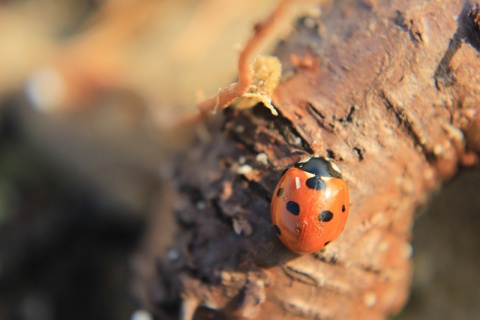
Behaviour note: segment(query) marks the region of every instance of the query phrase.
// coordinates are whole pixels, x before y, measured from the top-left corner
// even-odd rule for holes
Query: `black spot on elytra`
[[[281,235],[281,231],[279,227],[277,225],[273,225],[274,228],[276,233],[280,236]]]
[[[327,246],[330,242],[331,241],[326,241],[328,242],[325,242],[324,246]]]
[[[277,196],[279,197],[283,195],[284,189],[285,188],[279,188],[277,192]]]
[[[286,209],[292,214],[295,215],[299,215],[300,211],[300,209],[299,204],[293,201],[288,201],[286,205]]]
[[[326,189],[326,185],[325,181],[321,180],[319,177],[315,176],[306,180],[306,186],[311,189],[319,190],[323,190]]]
[[[333,213],[331,211],[327,210],[323,210],[318,216],[318,220],[323,222],[327,222],[333,219]]]
[[[342,205],[342,212],[345,212],[346,208],[345,209],[345,205]]]

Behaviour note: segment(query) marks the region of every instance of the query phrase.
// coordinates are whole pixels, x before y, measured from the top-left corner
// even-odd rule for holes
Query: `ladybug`
[[[324,158],[315,156],[300,161],[284,172],[274,191],[271,204],[271,216],[274,227],[281,241],[292,251],[303,254],[318,251],[337,238],[344,228],[349,214],[349,194],[348,187],[336,165]]]

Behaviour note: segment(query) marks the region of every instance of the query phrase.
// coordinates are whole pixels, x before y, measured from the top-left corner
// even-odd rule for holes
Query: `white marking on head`
[[[298,163],[305,163],[309,161],[312,157],[313,156],[307,156],[309,157],[305,157],[299,160]]]
[[[333,170],[340,174],[341,174],[341,170],[340,169],[335,163],[331,162],[331,167],[332,165]]]

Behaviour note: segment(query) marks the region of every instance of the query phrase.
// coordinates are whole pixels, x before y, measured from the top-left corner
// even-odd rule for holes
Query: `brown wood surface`
[[[198,142],[176,159],[173,187],[176,191],[164,191],[156,219],[135,262],[135,292],[143,304],[165,318],[179,314],[182,318],[311,319],[382,319],[402,309],[408,295],[411,272],[411,229],[415,214],[426,202],[431,194],[456,173],[459,165],[476,165],[479,148],[479,53],[478,4],[465,1],[346,1],[337,1],[318,18],[305,17],[298,20],[294,32],[279,45],[275,53],[283,63],[284,79],[273,96],[273,103],[280,115],[274,118],[266,108],[259,106],[249,110],[228,109],[209,128],[208,138]],[[311,153],[330,157],[341,169],[352,194],[350,218],[342,235],[319,253],[300,256],[288,251],[276,237],[271,225],[269,205],[272,191],[283,170],[301,157]],[[173,307],[179,300],[183,304],[180,311]]]

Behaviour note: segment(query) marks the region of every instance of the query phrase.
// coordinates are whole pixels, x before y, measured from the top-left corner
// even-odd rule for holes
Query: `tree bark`
[[[402,308],[407,298],[411,273],[411,231],[414,215],[428,200],[429,195],[457,172],[459,164],[477,165],[480,120],[477,115],[480,98],[478,4],[466,1],[403,1],[345,0],[335,2],[321,18],[304,17],[299,19],[291,36],[280,43],[275,53],[282,62],[285,77],[273,96],[273,103],[280,115],[274,118],[266,108],[260,106],[247,110],[226,109],[219,125],[210,126],[210,139],[198,142],[177,159],[174,178],[177,191],[164,192],[156,222],[152,224],[144,245],[137,254],[134,287],[141,303],[164,317],[198,318],[295,319],[383,319]],[[349,221],[340,237],[318,253],[300,256],[289,251],[278,240],[272,227],[269,208],[272,192],[283,170],[307,154],[315,154],[331,158],[341,169],[350,190],[351,201]],[[175,307],[179,301],[182,306],[178,311]]]

